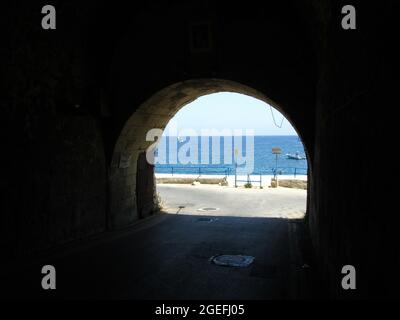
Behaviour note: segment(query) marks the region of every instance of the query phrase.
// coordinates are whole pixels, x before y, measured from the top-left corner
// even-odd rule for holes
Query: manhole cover
[[[254,260],[254,256],[236,255],[216,255],[218,256],[213,256],[210,260],[214,263],[221,266],[242,267],[246,267],[250,265]]]
[[[213,207],[206,207],[197,209],[199,211],[216,211],[220,209]]]

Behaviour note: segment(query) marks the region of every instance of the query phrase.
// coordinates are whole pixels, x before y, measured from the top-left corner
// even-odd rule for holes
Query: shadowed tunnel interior
[[[357,12],[357,30],[344,30],[341,26],[343,2],[330,0],[268,1],[237,4],[227,1],[150,1],[131,4],[103,1],[82,3],[75,1],[53,1],[57,14],[57,30],[43,30],[41,8],[33,3],[10,2],[1,12],[2,22],[0,121],[3,146],[0,192],[1,202],[0,244],[3,275],[27,268],[19,280],[25,291],[2,289],[2,297],[35,297],[40,289],[40,262],[59,262],[59,283],[67,286],[55,293],[41,292],[39,296],[45,298],[63,297],[166,298],[201,298],[211,292],[210,298],[299,298],[291,289],[281,293],[279,288],[291,286],[284,283],[278,285],[267,277],[251,288],[253,274],[232,274],[244,292],[214,275],[221,288],[238,295],[224,296],[222,291],[204,285],[200,258],[183,245],[172,249],[160,240],[160,232],[184,241],[191,238],[180,232],[197,223],[192,216],[155,215],[153,166],[141,166],[139,159],[151,142],[145,141],[146,132],[152,128],[163,128],[179,109],[200,96],[216,92],[238,92],[266,101],[283,113],[295,127],[307,151],[308,167],[307,213],[304,221],[291,222],[312,260],[312,270],[325,297],[336,298],[397,297],[399,259],[397,217],[389,192],[393,179],[381,171],[388,166],[382,155],[395,137],[396,61],[392,1],[381,4],[354,1]],[[180,254],[188,257],[188,262],[198,274],[199,291],[179,290],[169,282],[184,268],[168,260]],[[237,222],[255,226],[254,240],[272,231],[272,243],[281,239],[272,230],[283,230],[282,237],[289,237],[288,223],[277,219],[265,219],[258,228],[256,218],[242,218]],[[250,273],[291,274],[290,257],[283,254],[278,262],[262,261]],[[357,290],[342,290],[343,265],[353,265],[357,271]],[[160,267],[146,249],[172,254],[164,259],[172,273],[157,273]],[[164,286],[163,297],[144,283],[144,279],[156,284],[151,274],[158,274]],[[67,280],[79,278],[82,270],[93,274],[79,291]],[[217,224],[221,231],[228,230],[236,218],[226,216]],[[210,247],[194,244],[202,256],[211,255]],[[135,275],[129,274],[133,263],[145,258],[149,263],[135,266]],[[108,271],[127,280],[106,277]],[[185,283],[187,274],[181,272],[181,283]],[[255,254],[263,258],[262,245]],[[96,283],[96,275],[104,281]]]

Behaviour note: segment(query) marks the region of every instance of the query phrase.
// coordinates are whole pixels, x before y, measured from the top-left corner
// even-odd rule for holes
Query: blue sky
[[[270,106],[264,102],[246,95],[227,92],[222,92],[203,96],[183,107],[173,118],[164,130],[164,135],[175,135],[172,128],[176,125],[178,132],[183,129],[192,129],[196,131],[200,134],[201,129],[214,129],[218,130],[227,129],[239,129],[243,130],[250,129],[254,130],[255,135],[297,135],[296,131],[291,125],[287,119],[283,120],[282,128],[278,128],[274,123],[271,113]],[[277,124],[280,125],[283,117],[276,109],[272,108]]]

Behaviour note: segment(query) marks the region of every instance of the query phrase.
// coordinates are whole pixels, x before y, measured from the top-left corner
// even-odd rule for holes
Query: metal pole
[[[235,189],[237,186],[237,164],[235,160]]]
[[[237,186],[237,161],[238,149],[236,149],[234,150],[234,154],[235,170],[235,189]]]
[[[295,168],[294,177],[295,178],[296,178],[296,174],[297,168]]]

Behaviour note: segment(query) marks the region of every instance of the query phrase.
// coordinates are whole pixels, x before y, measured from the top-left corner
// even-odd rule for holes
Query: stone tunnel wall
[[[319,2],[318,7],[321,16],[326,17],[321,23],[321,41],[319,45],[319,55],[320,59],[316,109],[317,109],[315,154],[313,160],[313,176],[309,207],[309,224],[320,267],[328,289],[332,296],[354,298],[395,296],[399,280],[398,272],[399,264],[398,236],[395,211],[390,206],[390,172],[387,167],[386,158],[390,149],[394,116],[392,105],[396,101],[395,90],[396,77],[392,68],[395,64],[394,48],[391,40],[395,18],[390,16],[391,7],[386,5],[378,15],[374,3],[357,6],[357,29],[346,31],[341,28],[340,3]],[[344,291],[341,287],[342,267],[347,264],[355,266],[357,273],[357,290]]]
[[[76,23],[67,27],[61,23],[56,32],[44,32],[41,28],[41,10],[33,3],[23,4],[17,1],[5,7],[2,13],[2,42],[1,54],[2,60],[0,109],[1,133],[3,141],[1,161],[2,167],[0,191],[1,205],[0,244],[4,260],[30,255],[56,245],[87,236],[105,230],[107,199],[107,179],[102,120],[98,112],[100,102],[85,46],[85,37],[80,28],[87,11],[78,9],[71,4],[56,2],[59,22],[67,17]]]

